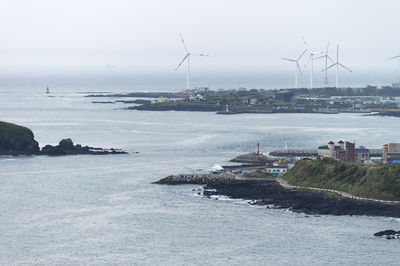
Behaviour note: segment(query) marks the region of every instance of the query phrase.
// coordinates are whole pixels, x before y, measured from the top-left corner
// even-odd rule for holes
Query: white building
[[[275,166],[271,165],[273,166],[268,166],[266,169],[267,172],[272,174],[275,175],[286,173],[288,171],[288,167],[286,166]]]

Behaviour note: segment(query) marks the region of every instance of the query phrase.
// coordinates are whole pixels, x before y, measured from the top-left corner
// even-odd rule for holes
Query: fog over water
[[[26,68],[34,70],[41,66],[51,70],[54,66],[72,66],[78,69],[86,67],[128,66],[137,71],[145,70],[149,71],[156,70],[166,72],[174,69],[186,53],[178,36],[182,34],[191,53],[206,53],[211,55],[207,58],[193,58],[193,66],[209,74],[222,71],[256,71],[273,73],[275,68],[286,69],[292,77],[292,66],[279,58],[283,57],[296,58],[304,48],[302,37],[306,39],[310,51],[324,51],[328,41],[332,41],[329,50],[331,57],[335,59],[336,44],[340,43],[340,58],[341,62],[356,72],[399,69],[395,62],[390,63],[385,60],[400,53],[400,36],[396,33],[398,29],[398,12],[400,4],[397,0],[374,1],[316,0],[291,0],[273,1],[253,0],[249,1],[239,0],[228,1],[218,0],[190,1],[178,0],[156,0],[140,1],[116,0],[111,2],[106,0],[64,1],[39,0],[35,1],[23,0],[17,1],[3,0],[0,5],[0,31],[2,38],[0,45],[0,64],[4,67]]]

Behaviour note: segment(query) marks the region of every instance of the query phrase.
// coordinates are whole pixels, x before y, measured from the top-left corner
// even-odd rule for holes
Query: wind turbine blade
[[[321,70],[321,72],[325,71],[337,65],[335,62],[334,64],[333,64],[330,66],[326,68]]]
[[[297,68],[301,76],[302,76],[302,71],[298,62],[296,62]]]
[[[311,53],[306,63],[303,68],[303,72],[304,71],[310,61],[311,59],[312,61],[312,55]]]
[[[315,60],[319,59],[324,58],[327,56],[325,55],[318,57],[313,60]]]
[[[400,55],[386,59],[388,60],[397,59],[395,58],[400,58]]]
[[[342,64],[340,63],[337,64],[342,67],[351,72],[353,71],[351,70]]]
[[[181,34],[179,34],[183,45],[185,50],[188,52],[189,52],[187,48],[183,38]]]
[[[189,53],[187,54],[186,55],[178,65],[175,70],[176,71],[183,63],[188,57],[189,55]]]
[[[296,60],[292,59],[284,58],[280,58],[283,60],[294,62],[296,62]]]
[[[302,39],[305,46],[306,48],[308,44],[307,43],[307,42],[304,37],[301,37],[301,39]]]
[[[326,50],[326,54],[328,54],[329,47],[330,43],[330,42],[329,40],[327,46]]]
[[[204,56],[210,56],[207,54],[191,54],[191,55]]]
[[[327,58],[333,63],[336,63],[332,60],[334,59],[331,59],[327,54]]]
[[[302,57],[307,51],[307,49],[305,49],[302,53],[297,59],[296,61],[299,61]]]

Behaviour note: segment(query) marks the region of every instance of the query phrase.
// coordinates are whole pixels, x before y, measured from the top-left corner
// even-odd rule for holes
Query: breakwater
[[[232,173],[228,172],[218,172],[220,173],[198,174],[185,174],[171,175],[152,183],[157,184],[177,185],[180,184],[205,184],[217,182],[222,182],[231,181],[235,179],[235,177]]]

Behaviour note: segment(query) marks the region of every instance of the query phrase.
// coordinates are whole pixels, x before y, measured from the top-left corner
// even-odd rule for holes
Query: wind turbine
[[[187,53],[182,60],[178,65],[175,70],[176,72],[179,68],[184,62],[187,58],[187,90],[189,90],[190,86],[190,56],[194,55],[199,56],[209,56],[205,54],[193,54],[188,50],[186,45],[181,34],[180,35],[180,36],[183,46]]]
[[[325,52],[324,55],[321,56],[315,59],[325,58],[323,59],[325,59],[325,76],[324,83],[327,84],[328,84],[328,61],[329,59],[332,63],[336,63],[329,57],[328,53],[330,41],[328,41],[327,47]]]
[[[336,62],[330,66],[325,69],[324,69],[320,71],[325,71],[330,68],[336,66],[336,88],[338,88],[338,80],[339,66],[349,71],[350,72],[352,72],[352,70],[351,70],[345,66],[343,64],[339,63],[339,43],[337,46],[337,55]]]
[[[295,64],[295,87],[297,90],[298,84],[298,79],[297,72],[299,72],[302,77],[302,72],[298,62],[307,51],[307,47],[300,55],[297,59],[293,59],[283,58],[280,59],[288,61],[296,63]]]
[[[311,52],[308,60],[304,67],[304,70],[307,66],[308,62],[312,61],[311,62],[310,77],[310,89],[314,88],[313,87],[313,61],[323,57],[314,58],[315,54],[316,55],[324,54],[324,52],[312,52],[312,54]]]
[[[393,57],[387,59],[387,60],[391,60],[400,58],[400,55]],[[399,76],[399,81],[398,81],[400,85],[400,74]],[[400,66],[400,59],[399,61],[399,68]]]

